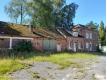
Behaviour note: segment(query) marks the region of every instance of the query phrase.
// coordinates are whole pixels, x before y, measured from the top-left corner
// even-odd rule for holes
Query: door
[[[47,39],[43,41],[43,49],[47,51],[52,51],[56,50],[56,41],[55,40]]]
[[[57,44],[57,51],[60,52],[61,50],[61,44]]]
[[[90,41],[90,51],[92,51],[92,43]]]
[[[43,39],[43,48],[44,50],[48,50],[49,48],[49,40],[45,39],[44,41]]]

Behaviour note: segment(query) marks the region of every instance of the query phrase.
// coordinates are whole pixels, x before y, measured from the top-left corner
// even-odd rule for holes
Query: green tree
[[[99,36],[102,47],[104,45],[106,45],[106,30],[105,30],[103,21],[101,21],[99,27]]]
[[[21,24],[22,24],[25,16],[26,16],[26,12],[27,8],[26,3],[27,0],[12,0],[8,3],[9,4],[5,6],[5,10],[8,15],[10,18],[15,20],[17,24],[18,20],[19,18],[20,20],[19,19],[20,23]]]
[[[60,9],[60,8],[64,3],[65,0],[31,0],[33,1],[29,2],[28,6],[29,5],[28,15],[29,14],[30,15],[32,24],[35,26],[44,27],[49,27],[47,28],[51,27],[54,27],[55,25],[55,21],[54,12],[55,12]]]
[[[72,4],[66,5],[59,11],[55,13],[56,17],[55,25],[58,27],[63,27],[67,29],[71,29],[70,28],[73,24],[73,19],[75,18],[75,14],[78,7],[78,5],[74,3],[70,3]]]
[[[93,22],[94,21],[91,21],[85,25],[88,27],[90,27],[96,30],[98,30],[98,26],[100,26],[98,24]]]

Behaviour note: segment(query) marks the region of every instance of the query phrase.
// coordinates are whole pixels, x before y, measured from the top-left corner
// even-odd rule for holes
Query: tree
[[[91,21],[85,25],[88,27],[90,27],[96,30],[98,30],[98,26],[100,26],[98,24],[93,22],[94,21]]]
[[[70,29],[70,28],[73,24],[73,19],[75,18],[75,14],[78,7],[78,5],[74,3],[70,3],[72,4],[66,5],[60,10],[60,11],[55,13],[56,17],[55,25],[58,27],[63,27],[69,29]]]
[[[100,41],[102,46],[106,44],[106,30],[105,30],[103,21],[101,21],[99,27],[99,35]]]
[[[15,19],[17,23],[18,19],[20,19],[20,21],[21,25],[26,17],[23,16],[27,15],[27,19],[28,17],[29,19],[30,24],[36,27],[38,26],[39,27],[49,27],[47,28],[56,27],[54,26],[59,27],[64,27],[68,29],[68,27],[69,29],[72,24],[73,26],[73,20],[75,16],[76,11],[78,7],[78,5],[74,3],[68,4],[70,5],[65,5],[66,0],[11,0],[11,2],[7,5],[5,9],[10,18]]]
[[[63,5],[65,0],[33,0],[28,4],[30,9],[28,12],[31,18],[31,21],[34,26],[45,27],[49,27],[47,28],[51,27],[54,27],[55,25],[55,19],[54,12],[55,12],[60,9],[62,5]]]
[[[27,6],[26,5],[26,1],[28,0],[11,0],[8,5],[5,6],[5,10],[9,17],[12,19],[16,20],[16,24],[18,20],[19,19],[20,19],[20,24],[22,24],[25,16],[26,14]],[[21,18],[19,18],[19,17],[20,17]]]

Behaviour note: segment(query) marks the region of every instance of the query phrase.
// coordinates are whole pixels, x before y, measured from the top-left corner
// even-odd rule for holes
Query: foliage
[[[43,0],[45,1],[41,0],[34,0],[34,3],[36,4],[32,5],[36,8],[34,9],[35,11],[34,10],[35,14],[33,14],[33,24],[37,25],[38,26],[45,27],[49,27],[53,25],[53,18],[52,14],[53,10],[52,2],[49,0]]]
[[[98,24],[93,22],[94,21],[91,21],[85,25],[88,27],[90,27],[96,30],[98,30]]]
[[[66,5],[59,11],[55,13],[56,17],[55,24],[57,27],[64,27],[68,29],[73,25],[73,19],[75,16],[76,11],[78,7],[78,5],[74,3],[70,3],[72,4]]]
[[[102,51],[99,47],[98,45],[97,48],[97,52],[100,52],[101,54]]]
[[[24,52],[28,51],[28,52],[32,51],[32,45],[30,41],[22,41],[18,43],[13,47],[13,50],[20,52]]]
[[[34,26],[39,27],[49,27],[47,28],[54,27],[62,27],[62,26],[66,28],[69,28],[72,24],[73,26],[73,19],[75,16],[76,11],[78,7],[78,5],[74,3],[68,4],[70,5],[65,5],[66,1],[67,0],[11,0],[10,2],[5,8],[6,13],[8,14],[10,18],[15,19],[17,23],[18,18],[19,19],[21,19],[20,22],[21,23],[25,22],[23,21],[28,22]],[[26,18],[26,20],[23,19]]]
[[[32,24],[37,27],[37,26],[42,27],[49,27],[47,28],[51,27],[54,27],[54,17],[53,13],[57,10],[64,4],[64,0],[32,0],[32,1],[28,3],[29,8],[28,13],[30,15],[31,19],[31,24]]]
[[[27,5],[26,4],[26,0],[11,0],[8,5],[5,6],[5,10],[8,15],[10,18],[15,20],[17,24],[18,20],[19,19],[20,19],[20,23],[22,24],[25,16],[26,16]],[[19,18],[19,17],[20,17],[21,18]]]
[[[104,28],[104,24],[102,20],[99,26],[99,36],[101,44],[101,46],[107,45],[106,44],[106,29]]]

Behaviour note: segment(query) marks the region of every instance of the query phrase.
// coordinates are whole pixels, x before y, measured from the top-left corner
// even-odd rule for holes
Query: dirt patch
[[[74,67],[71,65],[70,67],[63,69],[59,69],[60,66],[52,63],[50,62],[40,62],[32,64],[32,66],[31,67],[27,69],[23,69],[19,71],[17,71],[13,73],[10,75],[13,80],[96,80],[94,79],[98,80],[105,80],[105,76],[106,72],[105,73],[106,67],[105,69],[106,62],[106,58],[103,56],[104,57],[100,56],[96,59],[80,59],[82,60],[76,59],[74,60],[70,59],[70,60],[75,62],[81,65],[81,67]],[[103,79],[96,79],[99,77],[97,76],[96,78],[96,75],[100,75],[100,77],[103,76]]]

